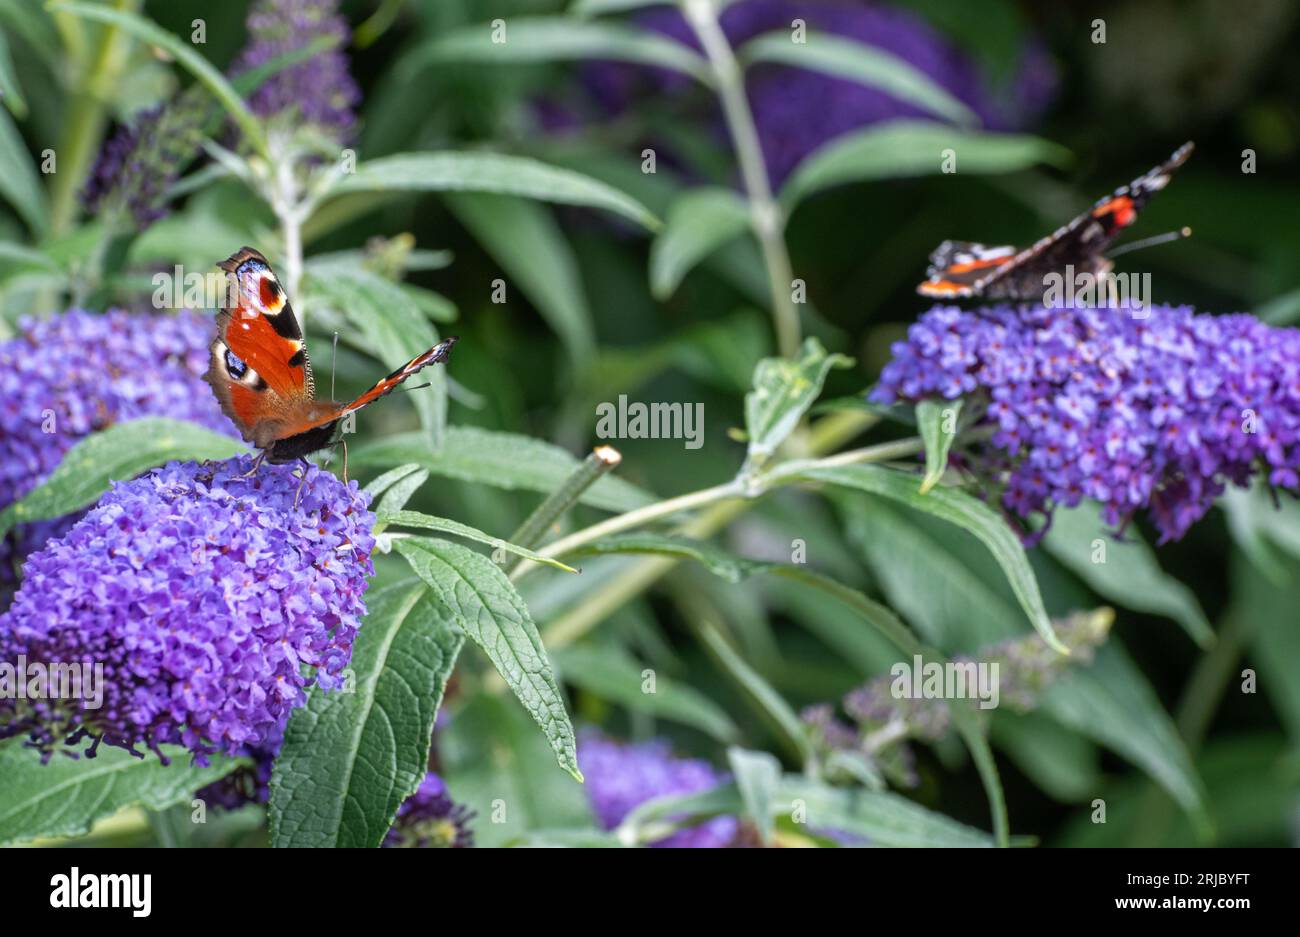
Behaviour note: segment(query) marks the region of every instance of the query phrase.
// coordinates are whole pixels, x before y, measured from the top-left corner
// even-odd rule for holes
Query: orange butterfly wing
[[[314,400],[314,380],[301,329],[283,289],[266,259],[255,249],[244,247],[218,266],[230,276],[229,300],[217,316],[217,335],[210,347],[210,365],[206,376],[223,409],[239,429],[245,440],[264,450],[272,462],[290,461],[328,445],[336,421],[389,393],[409,377],[431,364],[445,361],[457,338],[451,337],[407,362],[350,403]]]

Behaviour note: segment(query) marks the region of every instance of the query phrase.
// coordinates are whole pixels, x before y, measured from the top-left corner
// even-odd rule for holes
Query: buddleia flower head
[[[201,378],[207,367],[211,320],[187,311],[174,316],[136,315],[116,310],[100,315],[74,310],[46,319],[20,319],[16,336],[0,343],[0,510],[22,497],[54,471],[66,452],[83,437],[117,423],[148,416],[192,421],[234,438],[238,435]],[[23,525],[0,542],[0,583],[14,579],[13,563],[49,538],[67,531],[68,520]]]
[[[313,465],[263,465],[250,475],[251,455],[214,463],[172,463],[134,480],[116,484],[68,533],[31,557],[11,608],[0,617],[0,661],[92,661],[103,665],[102,706],[88,709],[76,700],[0,700],[0,736],[24,735],[47,754],[62,743],[79,744],[88,737],[91,753],[102,742],[140,753],[168,743],[183,745],[200,757],[264,743],[277,732],[313,682],[328,690],[343,684],[355,633],[365,610],[363,601],[374,543],[368,494]]]
[[[115,130],[102,147],[81,194],[83,205],[88,213],[96,213],[112,222],[119,215],[128,219],[137,231],[141,231],[168,214],[168,191],[184,169],[197,155],[201,145],[204,121],[211,112],[206,93],[201,88],[193,92],[187,92],[138,113]]]
[[[273,118],[288,115],[298,122],[309,124],[326,132],[344,144],[353,136],[356,121],[355,108],[360,100],[360,91],[349,72],[347,55],[342,51],[351,37],[347,22],[338,12],[337,0],[256,0],[247,18],[248,42],[231,69],[234,76],[251,71],[279,57],[299,50],[322,38],[334,40],[331,47],[277,72],[259,86],[249,98],[249,107],[259,116]]]
[[[1015,516],[1026,519],[1091,499],[1101,503],[1104,522],[1118,528],[1145,511],[1165,542],[1181,538],[1229,484],[1244,485],[1258,475],[1273,486],[1294,491],[1300,484],[1300,330],[1271,327],[1248,315],[1198,315],[1186,307],[1152,305],[1145,309],[1053,308],[1026,303],[967,310],[942,305],[929,310],[909,330],[907,340],[897,343],[872,398],[885,403],[966,397],[981,407],[992,437],[977,451],[977,469],[1003,487],[1001,502]]]

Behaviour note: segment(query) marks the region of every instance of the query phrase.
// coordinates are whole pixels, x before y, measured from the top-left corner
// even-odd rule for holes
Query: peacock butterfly
[[[406,363],[349,403],[316,400],[313,374],[302,331],[282,287],[262,253],[245,246],[218,266],[233,280],[227,305],[217,313],[217,334],[210,346],[210,363],[205,378],[212,387],[224,413],[232,420],[245,440],[260,449],[271,463],[291,462],[330,445],[339,420],[382,397],[427,365],[446,361],[457,337],[449,337]]]

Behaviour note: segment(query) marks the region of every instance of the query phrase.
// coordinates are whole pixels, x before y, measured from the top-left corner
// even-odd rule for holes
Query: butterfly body
[[[280,284],[266,259],[257,251],[246,246],[219,265],[232,279],[231,299],[217,315],[217,334],[210,346],[210,362],[206,377],[224,411],[247,441],[261,450],[271,463],[291,462],[331,444],[340,419],[393,391],[403,381],[427,365],[445,361],[456,339],[452,336],[409,361],[351,402],[316,400],[314,378],[300,326]]]
[[[1029,247],[1021,250],[1011,246],[989,247],[975,242],[945,241],[931,254],[927,280],[916,287],[919,294],[936,298],[1042,299],[1046,277],[1072,267],[1076,275],[1087,274],[1100,278],[1111,272],[1112,264],[1104,253],[1125,228],[1133,224],[1149,199],[1168,184],[1173,172],[1189,158],[1194,146],[1189,141],[1172,154],[1169,159],[1097,202],[1092,208]]]

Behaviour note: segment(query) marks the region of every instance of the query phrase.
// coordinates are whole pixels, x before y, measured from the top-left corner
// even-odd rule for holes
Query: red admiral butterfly
[[[257,251],[246,246],[218,266],[234,277],[233,307],[217,312],[217,335],[210,346],[210,365],[206,376],[224,412],[235,424],[246,441],[259,448],[271,463],[289,462],[330,445],[338,420],[384,396],[425,366],[446,361],[456,337],[448,338],[414,358],[349,403],[315,400],[313,375],[300,326],[280,284],[266,259]]]
[[[1100,277],[1109,273],[1112,263],[1103,254],[1124,229],[1135,222],[1139,212],[1152,195],[1166,186],[1174,170],[1185,162],[1194,148],[1190,141],[1174,152],[1169,159],[1096,203],[1093,208],[1023,251],[1011,246],[988,247],[975,242],[945,241],[931,254],[927,280],[916,288],[919,294],[939,298],[986,298],[1037,299],[1043,297],[1045,277],[1070,265],[1078,272]]]

